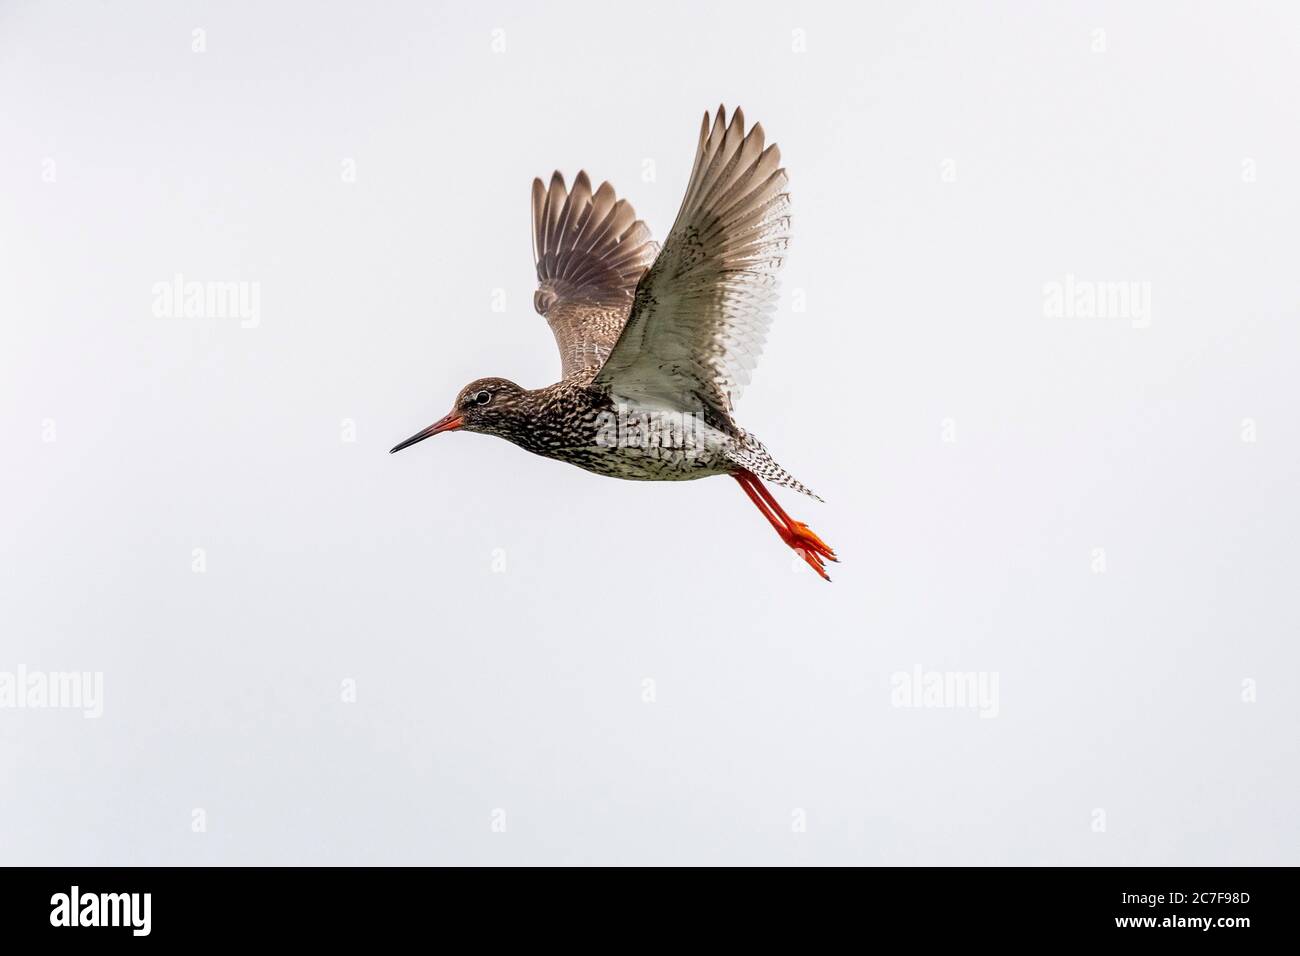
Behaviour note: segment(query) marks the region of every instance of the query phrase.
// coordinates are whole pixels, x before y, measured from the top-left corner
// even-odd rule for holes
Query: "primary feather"
[[[776,304],[776,277],[789,242],[787,178],[776,145],[765,146],[763,128],[757,123],[746,133],[742,111],[736,108],[729,124],[721,106],[711,127],[706,113],[701,129],[694,165],[682,206],[661,252],[638,284],[628,321],[594,381],[621,397],[688,411],[701,411],[729,425],[733,403],[747,383],[762,349]]]
[[[539,178],[533,181],[532,196],[534,254],[539,284],[534,297],[535,309],[548,320],[561,355],[563,377],[596,371],[602,366],[627,319],[637,282],[645,272],[658,249],[651,239],[649,230],[626,201],[619,199],[606,181],[593,194],[587,173],[579,172],[572,190],[567,190],[561,173],[555,172],[547,189]]]

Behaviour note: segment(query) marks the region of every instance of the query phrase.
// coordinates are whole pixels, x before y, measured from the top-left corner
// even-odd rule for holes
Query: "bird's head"
[[[458,394],[450,412],[438,421],[395,446],[389,453],[396,452],[439,433],[457,430],[494,434],[502,434],[508,431],[511,425],[527,417],[527,403],[528,391],[507,379],[491,377],[478,379],[465,386]]]

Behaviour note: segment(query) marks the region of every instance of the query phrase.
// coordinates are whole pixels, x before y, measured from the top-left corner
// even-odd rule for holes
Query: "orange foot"
[[[838,561],[835,551],[805,524],[789,517],[758,478],[749,471],[741,470],[731,473],[753,502],[769,521],[785,543],[790,547],[821,577],[827,581],[831,580],[826,572],[824,560]]]

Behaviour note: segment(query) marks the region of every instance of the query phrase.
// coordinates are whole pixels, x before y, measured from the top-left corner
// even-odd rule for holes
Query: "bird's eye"
[[[491,394],[486,390],[480,390],[474,397],[474,401],[479,405],[485,405],[489,403],[491,399]]]

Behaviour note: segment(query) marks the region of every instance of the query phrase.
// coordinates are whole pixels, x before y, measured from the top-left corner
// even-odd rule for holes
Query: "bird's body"
[[[727,474],[742,466],[773,482],[812,494],[779,466],[756,438],[738,428],[727,429],[709,423],[703,416],[656,404],[620,402],[607,389],[592,383],[588,376],[579,375],[540,389],[526,391],[519,401],[520,421],[529,427],[515,427],[514,421],[504,427],[489,426],[479,430],[499,436],[534,454],[572,464],[596,474],[629,480],[682,481]]]
[[[740,109],[728,124],[721,108],[711,128],[706,113],[693,170],[680,213],[661,252],[626,201],[617,199],[607,182],[594,191],[584,171],[569,190],[558,172],[547,187],[535,180],[532,199],[535,256],[539,283],[533,302],[554,333],[562,358],[562,380],[541,389],[525,389],[503,378],[479,379],[462,389],[451,414],[394,448],[393,452],[442,431],[467,430],[497,435],[528,451],[607,476],[633,480],[678,481],[720,475],[734,476],[783,539],[825,578],[823,559],[835,560],[834,552],[804,525],[788,517],[761,483],[766,480],[817,497],[776,463],[761,443],[735,423],[731,408],[759,355],[775,303],[775,277],[789,239],[788,196],[776,146],[765,148],[761,125],[746,133]]]
[[[729,472],[727,453],[731,438],[717,429],[699,424],[685,414],[654,405],[618,403],[606,390],[579,379],[563,381],[534,392],[534,419],[544,424],[525,432],[500,435],[530,452],[572,464],[599,475],[633,480],[672,481],[700,478]],[[682,421],[681,430],[669,427],[663,435],[657,429],[658,423]],[[693,428],[689,437],[680,433]]]

